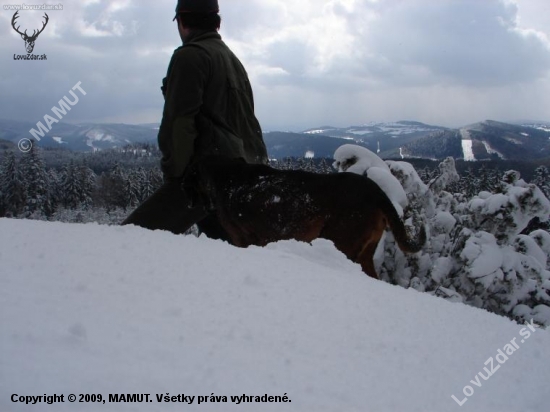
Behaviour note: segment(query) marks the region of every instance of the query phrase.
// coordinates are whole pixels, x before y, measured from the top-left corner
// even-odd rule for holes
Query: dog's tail
[[[409,238],[406,229],[395,208],[389,199],[387,199],[389,205],[384,209],[386,218],[389,226],[400,249],[404,252],[409,253],[415,253],[421,250],[426,241],[426,231],[424,225],[421,225],[420,230],[415,239]]]

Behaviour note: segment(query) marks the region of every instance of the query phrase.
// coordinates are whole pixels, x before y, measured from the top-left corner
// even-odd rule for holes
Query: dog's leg
[[[373,259],[374,255],[377,245],[377,243],[371,243],[365,247],[355,262],[361,265],[362,269],[367,275],[376,279],[379,279],[378,275],[375,268]]]
[[[374,256],[379,242],[382,236],[386,226],[386,220],[382,213],[375,213],[368,223],[364,236],[365,242],[361,250],[354,261],[360,264],[364,272],[368,275],[374,278],[379,279],[379,278],[374,265]]]

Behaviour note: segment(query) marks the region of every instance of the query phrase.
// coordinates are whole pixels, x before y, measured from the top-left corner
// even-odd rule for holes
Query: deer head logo
[[[32,53],[34,48],[35,42],[40,33],[44,30],[49,20],[48,16],[45,12],[45,21],[42,28],[38,32],[34,30],[32,35],[30,36],[27,35],[27,30],[23,33],[19,31],[19,26],[15,28],[16,20],[18,17],[18,11],[16,11],[12,19],[12,26],[15,31],[20,34],[22,38],[25,42],[25,46],[28,54]]]

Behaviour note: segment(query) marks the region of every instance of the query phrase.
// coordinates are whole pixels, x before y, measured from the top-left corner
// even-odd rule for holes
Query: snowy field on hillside
[[[547,412],[550,407],[550,336],[546,330],[515,324],[507,318],[369,278],[325,240],[317,240],[311,245],[288,240],[262,248],[239,249],[219,241],[131,227],[114,227],[0,219],[0,411],[274,411],[348,412],[405,411]],[[109,394],[150,394],[150,403],[109,403]],[[63,395],[65,403],[28,405],[14,400],[53,394]],[[286,403],[232,402],[231,396],[273,396],[290,401]],[[157,402],[157,395],[194,396],[192,404]],[[101,395],[105,403],[78,402],[80,394]],[[77,395],[76,403],[68,402],[69,393]],[[211,402],[211,393],[221,402]]]

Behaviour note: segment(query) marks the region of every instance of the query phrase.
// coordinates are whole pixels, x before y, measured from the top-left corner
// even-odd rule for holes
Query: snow
[[[372,180],[387,194],[399,215],[403,217],[403,208],[407,206],[408,202],[406,194],[398,180],[387,170],[377,167],[372,167],[367,170],[367,176]]]
[[[359,174],[363,174],[371,167],[378,167],[387,170],[389,173],[389,167],[380,157],[371,151],[363,147],[350,144],[340,146],[335,152],[334,157],[335,161],[333,165],[339,172],[345,171]]]
[[[543,230],[540,229],[535,231],[530,234],[539,246],[546,254],[546,255],[550,255],[550,234],[547,232]]]
[[[534,308],[533,315],[533,319],[536,323],[543,319],[547,319],[550,318],[550,309],[548,306],[544,305],[539,305]]]
[[[52,139],[56,142],[60,144],[69,144],[66,142],[64,142],[62,137],[52,137]]]
[[[362,175],[366,175],[378,185],[388,196],[400,216],[403,216],[403,208],[408,205],[407,197],[404,188],[398,179],[393,175],[389,165],[391,162],[386,163],[377,155],[371,151],[361,146],[346,144],[338,148],[335,152],[334,157],[335,161],[333,167],[340,172],[350,172]],[[411,172],[408,168],[405,172]]]
[[[472,142],[471,135],[469,130],[465,128],[461,129],[460,130],[461,140],[464,159],[466,161],[474,161],[476,160],[472,149]]]
[[[359,266],[350,262],[327,241],[318,240],[308,244],[291,241],[240,250],[220,241],[130,227],[114,227],[0,219],[0,318],[3,326],[0,336],[0,411],[171,411],[192,410],[225,411],[455,411],[460,408],[451,396],[463,400],[463,390],[494,355],[527,327],[484,311],[365,277]],[[547,384],[550,378],[550,336],[546,330],[536,329],[503,366],[468,398],[460,411],[548,411]],[[10,402],[11,395],[92,394],[149,393],[154,402],[146,404],[59,403],[49,407]],[[293,402],[284,404],[226,403],[201,404],[157,403],[155,393],[175,395],[287,395]]]
[[[453,216],[451,213],[444,211],[439,211],[436,215],[434,219],[434,228],[439,230],[442,233],[449,233],[453,228],[456,224],[457,220]]]
[[[372,134],[373,132],[372,130],[358,129],[351,129],[353,130],[349,130],[349,134],[350,133],[357,135],[363,135]]]
[[[490,285],[495,277],[500,280],[504,279],[501,267],[503,264],[503,256],[495,238],[492,234],[485,232],[478,232],[476,235],[469,238],[460,256],[462,257],[469,266],[469,276],[472,278],[486,278]],[[486,288],[489,285],[485,284]]]
[[[465,161],[474,161],[476,160],[472,149],[472,140],[467,140],[463,139],[461,140],[464,158]]]
[[[364,136],[375,133],[383,133],[391,137],[395,137],[415,133],[428,132],[434,129],[427,127],[423,127],[420,125],[414,125],[406,123],[396,122],[383,123],[377,122],[369,122],[364,124],[344,129],[321,129],[309,130],[303,133],[310,134],[329,134],[333,133],[337,138],[342,132],[351,134],[357,136]],[[340,133],[335,133],[336,130]]]
[[[536,242],[532,236],[524,235],[518,235],[515,240],[515,245],[517,250],[521,250],[524,255],[529,256],[536,260],[540,265],[541,269],[546,268],[547,262],[547,255]]]
[[[116,141],[115,137],[106,133],[99,129],[93,129],[89,131],[88,131],[85,136],[87,137],[87,143],[86,141],[87,146],[94,148],[94,142],[100,141],[104,141],[108,142],[115,143]]]
[[[476,220],[476,226],[485,228],[492,233],[499,233],[507,239],[512,239],[520,233],[534,217],[538,217],[542,221],[546,221],[550,215],[550,202],[536,185],[526,183],[520,179],[518,172],[509,172],[515,174],[511,178],[516,179],[513,184],[509,184],[506,188],[505,193],[490,194],[488,197],[486,192],[482,192],[480,197],[475,197],[469,202],[468,207]]]
[[[432,273],[432,277],[435,282],[441,283],[444,278],[448,276],[453,267],[453,260],[449,257],[439,257],[434,263]]]
[[[413,166],[410,163],[401,161],[386,161],[386,163],[390,169],[391,173],[395,176],[399,176],[399,181],[403,188],[406,193],[418,192],[424,195],[428,191],[428,187],[421,180]]]
[[[439,164],[438,168],[440,172],[440,176],[430,182],[429,185],[431,189],[434,193],[438,194],[451,183],[454,182],[459,181],[460,178],[456,170],[454,158],[448,156],[444,161]]]
[[[92,141],[99,141],[104,140],[105,133],[104,132],[100,130],[93,129],[86,133],[86,137]]]
[[[504,139],[514,144],[519,145],[523,145],[524,143],[524,142],[518,139],[514,138],[510,136],[504,136]]]
[[[500,159],[505,159],[505,156],[497,150],[493,149],[487,141],[482,141],[483,145],[484,145],[486,150],[488,154],[497,154]]]
[[[405,134],[410,134],[420,132],[426,132],[430,130],[430,129],[419,127],[413,127],[402,125],[398,123],[393,123],[395,124],[390,124],[386,126],[380,126],[378,127],[381,132],[387,133],[392,135],[397,136]]]
[[[538,130],[547,131],[545,132],[550,132],[550,126],[544,125],[532,125],[527,127],[532,127]]]

